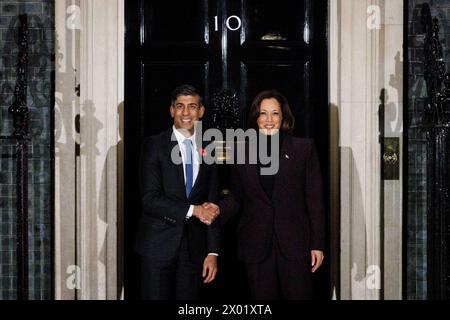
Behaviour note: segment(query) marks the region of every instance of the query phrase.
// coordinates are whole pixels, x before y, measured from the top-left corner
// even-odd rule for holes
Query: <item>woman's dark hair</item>
[[[282,123],[280,129],[280,131],[292,134],[294,127],[295,123],[295,119],[290,108],[287,98],[277,90],[266,90],[257,94],[253,100],[250,109],[248,119],[248,128],[252,128],[258,130],[257,120],[260,114],[260,105],[263,100],[273,98],[277,100],[280,105],[282,116]]]

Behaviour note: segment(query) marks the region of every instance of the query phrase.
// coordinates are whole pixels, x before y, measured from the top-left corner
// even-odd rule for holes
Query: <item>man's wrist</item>
[[[199,217],[200,216],[201,208],[202,210],[201,206],[197,205],[195,205],[193,211],[192,215],[196,217]]]

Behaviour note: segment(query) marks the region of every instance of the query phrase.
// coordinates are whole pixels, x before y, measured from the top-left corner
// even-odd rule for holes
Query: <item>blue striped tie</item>
[[[186,180],[185,187],[186,191],[186,195],[188,198],[192,189],[193,181],[193,174],[192,153],[192,141],[186,138],[183,142],[186,148],[186,161],[185,166]]]

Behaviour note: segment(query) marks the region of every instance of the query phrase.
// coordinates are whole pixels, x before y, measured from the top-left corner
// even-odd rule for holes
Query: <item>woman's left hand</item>
[[[324,257],[323,251],[319,250],[311,250],[311,258],[312,272],[314,273],[322,264]]]

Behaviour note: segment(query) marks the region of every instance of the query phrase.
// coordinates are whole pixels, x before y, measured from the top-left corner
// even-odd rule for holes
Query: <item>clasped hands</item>
[[[206,202],[201,205],[198,205],[194,206],[193,216],[197,217],[201,222],[206,224],[207,225],[211,225],[220,213],[220,209],[217,205],[213,203]]]

